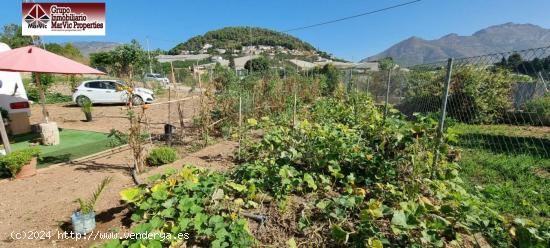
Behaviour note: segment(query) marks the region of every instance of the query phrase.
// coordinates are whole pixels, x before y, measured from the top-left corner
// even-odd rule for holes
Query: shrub
[[[23,166],[27,164],[31,161],[33,157],[39,156],[40,150],[36,147],[32,148],[25,149],[23,150],[15,151],[7,155],[0,157],[0,170],[9,171],[9,173],[13,178],[20,171]]]
[[[177,158],[177,154],[175,149],[170,147],[160,147],[152,150],[146,160],[147,164],[151,166],[157,166],[174,162]]]
[[[451,87],[451,96],[456,95],[460,99],[456,99],[456,106],[449,109],[449,113],[454,118],[466,122],[489,123],[493,122],[501,118],[505,111],[511,108],[510,96],[512,87],[512,83],[514,83],[514,76],[510,71],[498,69],[493,71],[485,69],[480,69],[472,67],[464,67],[454,72],[453,79],[453,87]],[[464,114],[469,111],[470,116]]]
[[[550,115],[550,93],[546,93],[543,97],[533,99],[526,102],[523,107],[523,110],[527,112],[535,113],[539,115]]]
[[[251,72],[265,72],[269,70],[270,64],[269,60],[267,58],[263,57],[259,57],[259,58],[252,59],[247,61],[244,66],[245,69]]]
[[[82,105],[81,108],[81,109],[83,113],[90,113],[92,112],[93,104],[91,101],[92,100],[87,99],[85,100],[84,100]]]

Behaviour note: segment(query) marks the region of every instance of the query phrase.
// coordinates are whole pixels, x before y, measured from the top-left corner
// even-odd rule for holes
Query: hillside
[[[286,34],[263,28],[249,27],[227,27],[221,29],[210,31],[203,35],[199,35],[191,38],[185,42],[179,44],[170,50],[169,53],[173,54],[177,54],[181,51],[185,50],[192,51],[198,51],[206,44],[211,44],[214,48],[231,49],[239,49],[243,46],[254,45],[260,45],[281,46],[290,49],[309,51],[314,51],[315,49],[312,45],[292,36]]]
[[[528,24],[524,24],[507,23],[500,25],[492,26],[478,31],[470,36],[463,36],[456,34],[449,34],[435,40],[426,40],[416,37],[412,37],[398,43],[381,53],[361,61],[371,61],[386,57],[392,57],[397,63],[405,66],[410,65],[433,62],[450,57],[467,57],[485,54],[524,49],[548,46],[550,45],[550,29],[546,29],[536,25]]]
[[[121,44],[113,42],[102,42],[94,41],[86,42],[88,41],[84,41],[82,42],[70,42],[73,46],[77,48],[84,57],[89,57],[90,53],[104,52],[112,50]]]

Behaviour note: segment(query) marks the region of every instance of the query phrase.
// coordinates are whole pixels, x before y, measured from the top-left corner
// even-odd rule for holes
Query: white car
[[[72,95],[73,102],[80,106],[87,100],[89,100],[93,103],[127,103],[128,98],[128,94],[125,90],[119,90],[127,84],[123,81],[117,80],[89,80],[81,83],[81,84]],[[133,105],[140,105],[144,103],[151,103],[155,100],[153,90],[142,88],[134,88],[133,92],[134,94],[132,101]]]
[[[144,79],[147,81],[157,81],[161,83],[162,85],[166,85],[170,82],[168,78],[160,74],[156,73],[148,73],[144,75]]]

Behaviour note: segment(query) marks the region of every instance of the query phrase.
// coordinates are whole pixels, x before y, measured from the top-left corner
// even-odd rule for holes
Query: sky
[[[66,36],[62,37],[48,36],[41,37],[47,42],[99,41],[128,42],[133,39],[138,39],[146,48],[146,38],[148,38],[150,48],[168,50],[179,43],[208,31],[228,26],[256,26],[281,31],[362,13],[406,2],[410,0],[233,0],[185,0],[181,1],[157,0],[152,1],[140,0],[106,0],[106,36]],[[456,33],[460,35],[469,35],[482,28],[509,22],[534,24],[550,29],[550,0],[423,0],[411,5],[345,21],[288,33],[308,42],[319,49],[348,60],[356,61],[379,53],[400,41],[413,36],[429,39],[436,39],[449,33]],[[21,1],[13,0],[0,0],[0,25],[11,23],[21,24]],[[53,1],[43,0],[38,2],[103,2],[86,0],[59,0]]]

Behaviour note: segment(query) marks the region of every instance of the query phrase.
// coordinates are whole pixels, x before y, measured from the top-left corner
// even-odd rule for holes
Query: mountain
[[[203,35],[199,35],[191,38],[185,42],[179,44],[170,50],[169,53],[174,54],[179,54],[182,50],[193,51],[197,51],[203,48],[204,44],[209,44],[213,46],[213,48],[230,49],[239,49],[243,46],[256,45],[260,45],[281,46],[290,49],[308,51],[315,51],[316,49],[310,44],[290,35],[263,28],[251,27],[226,27],[221,29],[210,31]]]
[[[416,37],[412,37],[396,44],[381,53],[361,61],[371,61],[380,59],[386,57],[391,57],[399,64],[406,66],[432,62],[442,60],[451,57],[459,58],[516,50],[549,46],[550,44],[550,29],[546,29],[536,25],[530,24],[526,24],[504,23],[506,24],[492,26],[478,31],[470,36],[461,36],[457,34],[449,34],[435,40],[426,40]]]
[[[90,53],[104,52],[112,50],[117,47],[121,45],[120,43],[110,42],[103,42],[93,41],[89,42],[85,41],[87,42],[70,42],[71,44],[79,50],[84,57],[89,57]]]

